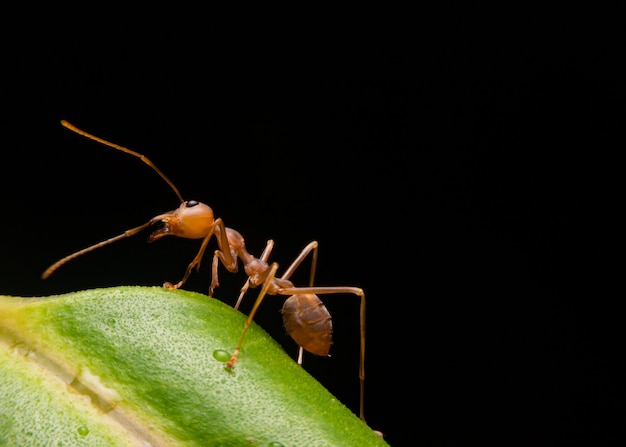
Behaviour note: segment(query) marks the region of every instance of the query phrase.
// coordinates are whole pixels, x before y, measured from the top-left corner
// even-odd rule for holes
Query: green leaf
[[[257,325],[252,323],[235,367],[230,369],[213,356],[221,351],[232,351],[242,331],[245,316],[221,302],[197,293],[153,287],[118,287],[83,291],[52,297],[30,298],[0,296],[0,446],[308,446],[387,446],[385,442],[284,352],[282,348]]]

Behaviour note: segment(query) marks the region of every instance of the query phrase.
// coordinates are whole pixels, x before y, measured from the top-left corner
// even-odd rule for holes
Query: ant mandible
[[[210,297],[219,285],[218,270],[220,262],[231,273],[238,273],[238,259],[242,262],[247,278],[234,307],[238,308],[248,288],[261,286],[260,292],[248,316],[234,352],[225,364],[228,369],[234,367],[246,334],[257,310],[266,295],[281,295],[288,296],[282,308],[283,322],[287,332],[299,346],[298,364],[302,364],[303,349],[318,356],[327,356],[332,342],[332,326],[330,314],[317,294],[352,294],[360,297],[360,354],[359,367],[360,395],[359,416],[364,422],[364,377],[365,335],[365,294],[361,288],[345,286],[329,287],[315,287],[314,283],[318,245],[317,241],[310,242],[296,258],[282,276],[276,277],[278,264],[267,262],[275,242],[269,240],[261,256],[257,259],[247,251],[243,237],[238,231],[225,226],[221,218],[215,218],[213,211],[208,205],[194,200],[185,201],[173,182],[142,154],[100,138],[78,128],[63,119],[60,123],[71,131],[107,146],[134,156],[152,168],[171,188],[180,200],[179,208],[156,216],[143,224],[125,231],[121,234],[103,241],[64,257],[46,269],[42,275],[44,280],[70,260],[104,246],[136,234],[147,228],[152,230],[148,243],[169,235],[191,239],[203,239],[199,251],[188,266],[182,279],[176,285],[166,281],[163,286],[169,289],[178,289],[185,283],[194,268],[198,269],[209,242],[214,235],[219,248],[214,252],[212,267],[212,278],[209,290]],[[308,287],[295,287],[289,278],[308,255],[312,255],[311,268]]]

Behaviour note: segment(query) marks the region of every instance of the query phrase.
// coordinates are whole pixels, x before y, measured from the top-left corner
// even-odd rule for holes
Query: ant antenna
[[[92,251],[103,246],[108,245],[121,239],[129,237],[141,231],[149,226],[152,222],[148,222],[142,225],[126,231],[119,235],[93,245],[63,258],[46,269],[42,275],[42,279],[46,279],[60,267],[69,261],[79,256]]]
[[[163,180],[165,180],[175,193],[179,199],[181,203],[185,201],[179,191],[170,179],[144,155],[119,145],[110,142],[91,134],[76,127],[67,121],[65,120],[61,120],[61,125],[78,134],[93,140],[110,147],[134,156],[138,158],[153,169]]]

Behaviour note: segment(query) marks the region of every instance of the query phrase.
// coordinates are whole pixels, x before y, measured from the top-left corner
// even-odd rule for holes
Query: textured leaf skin
[[[250,328],[236,366],[230,371],[213,356],[215,350],[232,351],[241,333],[245,316],[219,301],[193,292],[147,287],[117,287],[82,291],[53,297],[29,298],[0,296],[0,446],[297,446],[387,446],[383,440],[290,358],[277,343],[254,323]]]

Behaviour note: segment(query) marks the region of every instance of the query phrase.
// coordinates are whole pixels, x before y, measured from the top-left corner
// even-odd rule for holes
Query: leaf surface
[[[237,363],[231,370],[213,355],[220,351],[232,352],[239,338],[246,316],[223,303],[198,293],[154,287],[116,287],[83,291],[58,296],[31,298],[0,296],[0,445],[13,446],[281,446],[387,446],[385,442],[284,352],[282,348],[258,326],[252,323]]]

